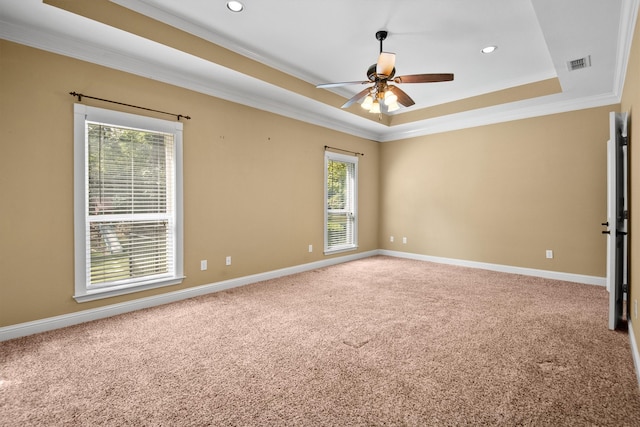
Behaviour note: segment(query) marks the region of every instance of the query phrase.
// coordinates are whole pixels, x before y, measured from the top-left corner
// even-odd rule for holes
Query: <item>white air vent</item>
[[[586,68],[591,66],[591,59],[590,55],[588,56],[568,61],[567,64],[569,72],[570,71],[578,70],[579,69]]]

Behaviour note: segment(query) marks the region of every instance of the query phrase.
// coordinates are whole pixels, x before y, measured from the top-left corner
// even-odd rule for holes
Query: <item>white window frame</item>
[[[355,250],[358,248],[358,157],[356,156],[341,154],[329,151],[325,151],[324,172],[324,254],[326,255]],[[352,242],[344,245],[330,247],[328,236],[328,224],[329,208],[327,203],[328,197],[328,169],[329,161],[336,161],[354,164],[354,176],[351,185],[353,194],[351,195],[353,202],[352,212],[353,218]]]
[[[75,263],[75,288],[74,299],[78,302],[84,302],[182,283],[184,278],[183,267],[183,220],[182,135],[183,123],[170,121],[93,107],[74,103],[74,221]],[[109,124],[114,126],[174,134],[174,177],[175,189],[173,215],[173,228],[174,241],[173,250],[174,268],[169,276],[130,283],[99,287],[90,285],[87,263],[91,262],[87,257],[87,248],[89,244],[89,227],[87,191],[88,193],[88,175],[87,154],[88,150],[87,121]]]

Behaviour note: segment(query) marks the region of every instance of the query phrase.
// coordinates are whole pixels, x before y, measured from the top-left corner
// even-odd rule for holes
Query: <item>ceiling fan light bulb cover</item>
[[[398,103],[397,102],[393,102],[395,103],[387,104],[387,110],[388,112],[392,112],[398,110],[400,107]]]
[[[379,114],[381,111],[379,102],[375,101],[372,105],[369,111],[371,113],[375,113]]]
[[[398,97],[390,90],[389,90],[385,92],[384,99],[384,103],[388,106],[390,106],[394,104],[397,104]]]
[[[367,110],[370,109],[373,103],[373,98],[369,95],[367,95],[361,104],[362,108],[367,109]]]

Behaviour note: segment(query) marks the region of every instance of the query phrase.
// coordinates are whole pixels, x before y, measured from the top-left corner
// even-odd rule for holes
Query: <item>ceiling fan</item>
[[[381,30],[376,33],[376,38],[380,43],[380,53],[377,63],[370,66],[367,72],[368,80],[319,84],[316,88],[329,88],[357,84],[371,84],[373,85],[361,91],[346,102],[341,108],[347,108],[356,102],[363,100],[361,106],[373,113],[387,113],[399,109],[401,105],[407,107],[415,104],[411,97],[398,87],[392,84],[411,83],[425,83],[451,81],[455,78],[452,73],[436,74],[422,74],[408,75],[395,77],[395,53],[383,52],[383,41],[387,38],[388,32]]]

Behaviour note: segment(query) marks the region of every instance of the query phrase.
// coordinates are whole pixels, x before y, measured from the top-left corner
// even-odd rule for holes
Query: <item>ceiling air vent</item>
[[[571,60],[567,62],[569,72],[570,71],[574,71],[580,69],[586,68],[591,66],[591,59],[590,55],[588,56],[577,59]]]

